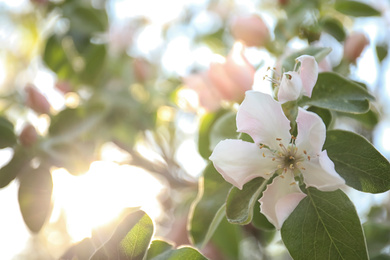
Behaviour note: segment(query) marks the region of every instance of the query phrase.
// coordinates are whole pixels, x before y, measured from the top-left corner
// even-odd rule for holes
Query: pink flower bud
[[[289,2],[289,0],[280,0],[278,1],[280,5],[284,5],[283,6],[288,4]]]
[[[26,105],[35,111],[35,112],[43,114],[49,114],[50,110],[50,105],[46,98],[32,85],[27,85],[25,89],[27,93]]]
[[[221,95],[224,99],[234,101],[241,102],[244,97],[246,91],[251,89],[254,81],[255,70],[251,64],[247,60],[244,56],[244,46],[241,42],[236,42],[228,56],[224,62],[212,63],[209,70],[208,75],[210,79],[213,84],[218,90]]]
[[[358,32],[354,32],[348,36],[344,43],[344,56],[348,61],[352,62],[356,62],[357,58],[360,57],[361,54],[364,49],[369,43],[369,41],[365,34]]]
[[[65,94],[72,91],[72,87],[70,83],[67,81],[58,81],[57,83],[56,81],[55,87],[60,91]]]
[[[144,59],[140,58],[136,58],[134,61],[133,65],[134,75],[137,80],[141,82],[143,82],[148,79],[149,79],[152,73],[151,68],[151,64],[147,61]]]
[[[30,124],[26,124],[28,125],[25,125],[22,131],[19,136],[19,140],[22,145],[26,147],[29,147],[33,145],[37,140],[38,135],[37,134],[36,129]]]
[[[184,78],[184,82],[187,87],[196,91],[198,95],[200,105],[209,111],[215,111],[220,108],[220,102],[222,98],[215,87],[211,82],[206,73],[202,73],[194,74],[188,76]]]
[[[256,15],[253,15],[248,17],[236,17],[232,22],[231,27],[231,31],[234,38],[243,42],[247,46],[251,47],[252,46],[262,46],[266,45],[270,38],[269,31],[266,25],[260,17]]]

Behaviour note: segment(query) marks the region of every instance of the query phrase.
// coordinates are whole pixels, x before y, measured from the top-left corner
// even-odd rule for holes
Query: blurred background
[[[189,243],[186,232],[186,219],[191,204],[197,196],[198,180],[208,161],[199,140],[204,117],[222,109],[235,111],[241,99],[219,88],[215,78],[222,75],[215,64],[233,64],[239,68],[253,67],[253,78],[246,87],[272,94],[271,82],[263,79],[269,73],[268,66],[282,72],[281,58],[309,46],[329,47],[331,51],[320,64],[320,71],[335,71],[365,84],[376,100],[367,115],[355,118],[339,114],[334,120],[334,127],[358,132],[370,140],[383,155],[390,159],[390,73],[387,53],[390,39],[390,0],[362,1],[379,12],[363,17],[333,8],[336,1],[206,0],[67,0],[63,1],[35,0],[0,0],[0,160],[0,246],[0,259],[57,259],[73,244],[93,235],[104,240],[128,207],[140,207],[152,217],[156,225],[155,235],[167,238],[179,244]],[[351,191],[350,195],[363,221],[371,207],[388,203],[388,193],[374,195]],[[25,206],[24,198],[41,191],[34,199],[35,207]],[[224,259],[210,248],[208,254],[216,259]],[[43,216],[33,217],[38,208]]]

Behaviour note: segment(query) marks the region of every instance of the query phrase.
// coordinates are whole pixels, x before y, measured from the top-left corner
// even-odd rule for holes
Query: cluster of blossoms
[[[316,82],[318,74],[318,65],[313,57],[305,55],[297,59],[300,67],[291,72],[284,73],[281,79],[276,82],[279,86],[278,101],[274,100],[270,95],[254,91],[247,91],[244,100],[238,110],[236,119],[238,132],[245,133],[253,138],[254,143],[238,140],[223,140],[215,148],[210,158],[215,167],[224,179],[240,189],[248,182],[258,176],[268,180],[274,177],[267,187],[259,201],[261,205],[260,210],[277,229],[281,228],[284,222],[299,203],[307,195],[300,190],[301,180],[308,186],[314,187],[322,191],[333,191],[345,185],[345,181],[336,173],[333,163],[328,156],[326,150],[322,150],[326,135],[326,128],[321,118],[316,114],[299,108],[296,120],[298,133],[296,137],[290,134],[290,122],[283,112],[282,106],[283,102],[295,100],[302,95],[311,96],[312,90]]]
[[[220,101],[224,100],[240,102],[243,100],[245,91],[250,90],[254,82],[255,70],[253,66],[247,60],[244,55],[245,46],[241,42],[237,42],[233,45],[232,49],[226,58],[220,57],[219,61],[211,63],[209,69],[206,71],[190,75],[184,79],[185,84],[190,88],[195,90],[198,94],[200,103],[203,107],[210,111],[214,111],[220,108]]]
[[[219,57],[218,61],[211,63],[208,70],[188,76],[184,80],[185,85],[194,90],[198,93],[200,105],[209,111],[214,111],[220,108],[220,101],[223,100],[237,102],[242,102],[246,91],[251,89],[254,82],[255,70],[245,57],[244,52],[246,47],[259,47],[267,45],[270,39],[269,31],[263,20],[258,15],[251,15],[249,16],[238,16],[233,18],[230,25],[230,30],[233,36],[236,41],[227,57]]]

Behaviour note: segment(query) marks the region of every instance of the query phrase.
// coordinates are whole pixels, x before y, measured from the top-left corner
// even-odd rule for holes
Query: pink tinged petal
[[[241,42],[237,42],[233,45],[232,49],[226,59],[225,68],[230,78],[235,84],[240,91],[241,89],[242,97],[246,91],[251,89],[254,82],[255,70],[253,66],[247,60],[244,55],[245,46]]]
[[[302,162],[302,166],[306,169],[301,171],[304,178],[304,182],[306,183],[306,186],[311,186],[316,188],[322,191],[333,191],[344,186],[345,182],[343,178],[336,172],[334,168],[334,164],[328,156],[326,151],[322,151],[319,157],[314,159],[314,160]]]
[[[300,76],[297,72],[286,72],[288,73],[284,73],[282,79],[281,83],[279,87],[278,96],[278,100],[282,103],[289,101],[297,100],[301,95],[302,89],[302,82]]]
[[[210,67],[208,72],[208,76],[211,82],[218,92],[224,99],[229,100],[233,100],[240,99],[244,96],[244,92],[238,88],[229,76],[226,70],[225,65],[224,63],[216,62],[210,64]]]
[[[214,111],[220,108],[221,97],[215,88],[211,83],[206,74],[207,73],[201,73],[197,74],[193,74],[188,76],[184,78],[184,82],[187,87],[196,91],[198,95],[201,106],[205,108],[209,111]]]
[[[302,152],[305,150],[309,155],[318,154],[321,152],[326,136],[326,129],[325,125],[320,117],[316,114],[312,112],[307,111],[299,107],[298,113],[297,120],[296,118],[298,129],[298,133],[296,141],[296,147],[298,147],[298,151]]]
[[[278,229],[280,229],[285,221],[297,206],[302,199],[306,197],[306,195],[300,189],[298,185],[295,181],[292,174],[284,174],[283,178],[279,176],[275,178],[271,184],[267,186],[267,189],[263,193],[263,195],[259,201],[261,203],[260,210],[274,226]]]
[[[212,161],[215,167],[225,180],[241,190],[244,184],[257,177],[262,177],[266,179],[270,178],[277,167],[277,162],[272,160],[272,155],[270,151],[264,148],[260,149],[256,144],[247,142],[240,140],[227,139],[218,143],[209,159]]]
[[[297,60],[301,63],[299,72],[302,82],[303,90],[303,95],[310,97],[311,97],[312,91],[314,87],[318,77],[318,65],[314,57],[312,56],[307,55],[303,55],[297,58]]]
[[[365,34],[359,32],[355,32],[350,34],[347,38],[344,43],[344,56],[347,60],[351,62],[355,62],[358,57],[360,57],[361,54],[366,46],[369,45],[369,40],[366,36]]]
[[[245,98],[238,110],[236,119],[237,125],[237,131],[249,134],[257,145],[261,143],[269,146],[273,149],[279,149],[279,143],[276,138],[282,139],[282,142],[286,147],[290,141],[291,136],[289,132],[290,128],[290,123],[284,114],[281,105],[270,96],[270,95],[255,91],[247,91]]]
[[[234,38],[242,41],[248,46],[265,46],[269,40],[270,36],[268,28],[264,22],[259,16],[255,15],[245,17],[243,16],[235,17],[231,24],[231,31]]]

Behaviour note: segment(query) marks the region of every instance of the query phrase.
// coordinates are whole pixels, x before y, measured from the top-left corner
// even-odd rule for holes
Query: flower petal
[[[312,56],[307,55],[303,55],[297,58],[297,59],[301,64],[299,73],[302,81],[303,90],[302,90],[304,95],[310,97],[311,97],[312,91],[314,87],[318,77],[318,65],[314,57]]]
[[[239,140],[228,139],[218,143],[209,159],[212,161],[216,169],[222,175],[224,179],[238,188],[242,189],[243,185],[249,181],[259,176],[268,179],[277,167],[277,162],[272,160],[272,153],[266,148],[260,149],[256,144]]]
[[[260,210],[267,218],[277,229],[281,228],[284,222],[296,207],[302,199],[306,197],[306,194],[303,193],[295,182],[294,178],[292,174],[284,174],[283,178],[279,176],[274,179],[272,183],[268,185],[266,190],[263,193],[263,195],[259,201],[261,203]]]
[[[232,80],[229,76],[226,70],[225,61],[224,62],[224,63],[219,62],[215,62],[211,63],[207,74],[211,82],[215,87],[222,97],[227,100],[241,100],[243,95],[244,95],[244,91],[239,89]]]
[[[247,91],[245,98],[238,110],[236,121],[237,123],[237,131],[249,134],[255,142],[257,144],[263,143],[269,146],[273,149],[279,149],[279,144],[276,140],[276,138],[282,139],[282,142],[286,147],[290,141],[291,136],[289,132],[290,128],[290,123],[284,114],[281,105],[270,96],[270,95],[255,91]]]
[[[225,68],[228,75],[233,82],[234,82],[238,89],[238,92],[240,89],[243,97],[246,90],[251,90],[254,82],[255,70],[253,66],[249,62],[244,55],[245,46],[241,42],[237,42],[233,45],[232,49],[226,59]]]
[[[217,91],[210,81],[205,72],[201,72],[203,73],[189,75],[183,79],[187,87],[191,89],[196,91],[198,95],[200,104],[209,111],[215,111],[220,108],[220,102],[222,98]]]
[[[282,79],[281,83],[279,87],[278,96],[278,100],[282,103],[289,101],[297,100],[301,95],[302,91],[302,83],[300,75],[296,72],[286,72],[288,73],[284,73]]]
[[[297,120],[296,118],[298,129],[298,133],[296,141],[296,145],[300,151],[306,150],[310,155],[317,155],[321,152],[326,136],[326,129],[325,125],[320,117],[316,114],[312,112],[307,111],[299,107],[298,113]]]
[[[304,178],[304,182],[305,182],[307,186],[311,186],[316,188],[322,191],[333,191],[345,185],[344,179],[336,172],[334,168],[334,163],[330,159],[327,154],[326,150],[321,152],[319,157],[314,159],[310,161],[306,161],[302,164],[305,169],[306,170],[302,170],[302,174]]]

